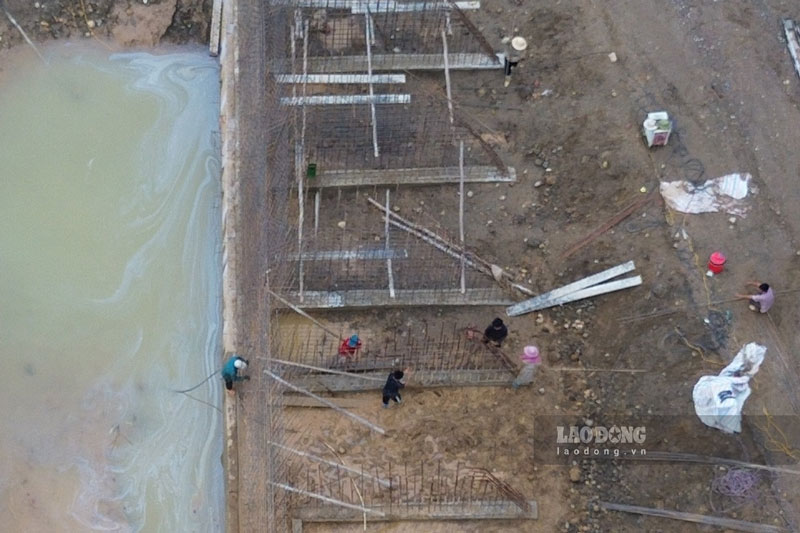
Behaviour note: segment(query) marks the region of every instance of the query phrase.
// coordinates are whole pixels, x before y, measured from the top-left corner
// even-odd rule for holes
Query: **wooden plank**
[[[507,369],[473,370],[458,369],[454,370],[423,370],[414,375],[413,382],[408,384],[408,388],[431,387],[495,386],[508,386],[515,376]],[[347,377],[319,374],[299,376],[293,382],[309,391],[321,393],[344,392],[378,391],[382,389],[389,372],[397,368],[391,361],[386,363],[387,368],[364,373],[365,376],[381,378],[383,382],[360,380],[353,380]],[[379,400],[376,396],[376,407]]]
[[[458,167],[433,167],[429,168],[329,170],[321,172],[314,180],[307,180],[306,186],[311,189],[318,188],[345,187],[364,187],[394,185],[426,185],[455,184],[460,182],[461,175]],[[514,167],[509,167],[507,173],[493,166],[464,167],[464,183],[488,183],[515,182],[517,177]]]
[[[222,8],[223,0],[214,0],[212,8],[212,17],[209,42],[209,52],[211,56],[216,57],[219,55],[220,48],[221,32]]]
[[[660,509],[629,505],[619,504],[603,501],[599,502],[600,507],[609,510],[619,511],[650,516],[673,519],[714,526],[753,533],[779,533],[787,531],[786,529],[776,526],[755,523],[726,518]]]
[[[293,395],[285,395],[280,405],[282,407],[309,408],[328,408],[328,406],[320,403],[315,400],[304,396]],[[353,398],[329,398],[330,401],[339,407],[345,409],[353,409],[358,407],[363,403]]]
[[[299,74],[279,74],[275,76],[277,83],[290,84],[298,84],[302,83],[315,84],[366,84],[370,83],[377,84],[402,84],[406,83],[406,78],[404,74],[375,74],[371,75],[365,74],[309,74],[305,75]]]
[[[787,42],[787,46],[791,55],[796,73],[800,78],[800,44],[798,44],[798,40],[796,26],[792,20],[788,19],[784,19],[783,23]]]
[[[444,67],[444,61],[441,54],[380,54],[372,56],[372,71],[403,70],[429,70],[442,71]],[[367,70],[367,57],[360,56],[313,57],[309,58],[309,72],[318,73],[332,73],[363,72]],[[448,59],[449,71],[458,70],[503,69],[503,63],[499,57],[478,53],[450,53]]]
[[[559,298],[605,281],[634,270],[636,266],[632,260],[628,262],[618,265],[546,293],[534,297],[509,307],[506,311],[509,316],[516,316],[530,312],[541,308],[540,305],[546,302],[557,300]]]
[[[280,104],[286,106],[329,105],[363,105],[386,104],[405,104],[410,103],[412,97],[408,94],[378,94],[376,95],[323,95],[283,97],[280,100]]]
[[[386,290],[318,291],[305,290],[303,294],[303,301],[297,305],[305,309],[357,308],[368,307],[437,306],[469,306],[473,305],[490,306],[507,306],[512,302],[501,289],[467,289],[463,295],[459,289],[429,290],[425,289],[407,290],[395,290],[395,298],[390,298]],[[286,297],[295,302],[299,302],[299,293],[289,293]]]
[[[355,14],[362,14],[366,12],[375,13],[416,12],[432,10],[451,10],[454,6],[449,2],[405,2],[401,3],[390,0],[384,0],[368,2],[361,0],[273,0],[272,5],[280,5],[301,8],[337,10],[348,10]],[[480,10],[480,0],[462,0],[453,3],[459,10]]]
[[[482,501],[478,500],[471,502],[438,502],[433,510],[427,502],[405,502],[401,505],[376,505],[369,508],[380,510],[384,516],[370,518],[371,521],[420,521],[443,520],[495,520],[538,519],[538,503],[534,500],[528,501],[529,508],[527,512],[521,509],[514,503],[510,501]],[[362,522],[362,514],[330,506],[308,506],[297,508],[293,513],[296,518],[308,523],[347,522]]]
[[[404,249],[367,249],[350,250],[315,251],[311,252],[305,252],[288,256],[288,260],[295,261],[302,259],[304,261],[335,261],[358,260],[376,260],[397,259],[408,258],[408,251]]]
[[[587,298],[637,286],[642,284],[642,280],[640,276],[636,276],[629,278],[605,283],[597,285],[554,299],[547,300],[533,306],[524,312],[530,312],[560,305]],[[509,314],[509,316],[518,316]]]

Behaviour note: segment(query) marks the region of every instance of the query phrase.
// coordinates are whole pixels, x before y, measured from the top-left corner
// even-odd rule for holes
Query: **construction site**
[[[81,38],[116,37],[116,28],[144,35],[134,45],[201,43],[218,61],[221,81],[219,142],[222,172],[222,364],[235,354],[248,359],[247,378],[223,394],[224,531],[293,533],[408,532],[800,532],[800,348],[797,274],[800,257],[800,148],[800,7],[795,0],[603,0],[458,0],[141,0],[81,2],[81,8],[43,0]],[[74,35],[22,2],[11,9],[35,41]],[[385,393],[388,376],[403,371],[401,398]],[[501,319],[509,334],[495,344],[489,336],[494,319]],[[12,45],[0,32],[0,48]]]
[[[254,360],[252,378],[226,401],[227,531],[576,531],[797,530],[797,380],[791,278],[796,247],[773,244],[794,241],[795,222],[780,223],[771,234],[757,221],[782,216],[778,199],[798,194],[761,176],[749,218],[680,214],[659,198],[659,182],[680,178],[694,183],[729,172],[758,173],[763,152],[780,148],[745,137],[746,96],[747,82],[732,83],[720,69],[730,56],[704,41],[726,37],[737,8],[727,3],[714,14],[689,2],[668,3],[669,21],[652,37],[678,57],[684,41],[714,74],[701,80],[687,74],[620,28],[651,17],[655,2],[588,6],[581,3],[281,1],[246,3],[225,0],[215,7],[222,69],[223,180],[225,185],[225,349]],[[701,373],[718,373],[745,342],[759,342],[769,350],[740,434],[732,436],[702,425],[692,411],[690,387]],[[556,432],[549,417],[574,426],[647,426],[647,451],[608,460],[558,455]],[[732,296],[748,278],[781,280],[781,316],[748,317]],[[784,42],[777,33],[770,47],[776,91],[796,120],[800,92]],[[678,117],[666,147],[648,149],[640,127],[648,112],[663,109]],[[524,346],[536,344],[544,358],[532,384],[512,388]],[[516,34],[528,39],[525,57],[504,87],[504,42]],[[381,410],[380,389],[392,371],[405,370],[403,402]],[[706,276],[704,257],[720,246],[737,264],[714,278]],[[483,330],[496,316],[505,319],[511,333],[501,348],[483,341]],[[713,17],[717,25],[685,28],[677,15]],[[791,149],[780,154],[790,175],[800,167]],[[757,160],[746,158],[736,146],[760,145]],[[765,20],[781,11],[780,1],[759,8]],[[637,276],[596,285],[637,267]],[[349,352],[340,348],[355,333],[359,343]]]

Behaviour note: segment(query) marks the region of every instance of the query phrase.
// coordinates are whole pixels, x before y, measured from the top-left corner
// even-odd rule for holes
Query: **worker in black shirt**
[[[399,390],[406,385],[401,381],[404,376],[404,371],[398,370],[390,373],[386,382],[383,388],[382,395],[383,408],[389,408],[389,400],[393,400],[398,404],[402,403],[402,399]]]
[[[484,335],[484,343],[492,342],[496,347],[500,347],[505,338],[507,337],[508,333],[507,327],[500,318],[495,318],[489,327],[486,328]]]

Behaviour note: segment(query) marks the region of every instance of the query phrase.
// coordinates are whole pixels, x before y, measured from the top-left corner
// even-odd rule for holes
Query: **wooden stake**
[[[385,250],[387,253],[387,266],[389,289],[389,294],[390,298],[395,298],[395,291],[391,257],[388,253],[390,248],[389,237],[389,217],[385,217]],[[386,192],[386,203],[385,208],[386,212],[390,212],[390,191],[387,187]]]

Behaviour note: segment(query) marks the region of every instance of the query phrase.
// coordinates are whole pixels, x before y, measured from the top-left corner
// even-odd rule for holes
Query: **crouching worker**
[[[226,388],[229,392],[233,390],[233,383],[238,381],[249,380],[251,376],[240,376],[239,371],[243,372],[248,368],[249,361],[237,355],[235,355],[227,360],[222,370],[222,378],[224,379]]]
[[[767,313],[774,303],[775,298],[774,293],[769,284],[752,281],[747,283],[747,285],[757,287],[759,292],[758,294],[736,294],[736,297],[742,299],[749,299],[749,306],[750,310],[762,313]]]
[[[402,399],[399,390],[406,385],[401,381],[404,376],[404,372],[399,370],[390,373],[382,392],[382,396],[383,408],[389,408],[389,400],[393,400],[398,404],[402,403]]]

